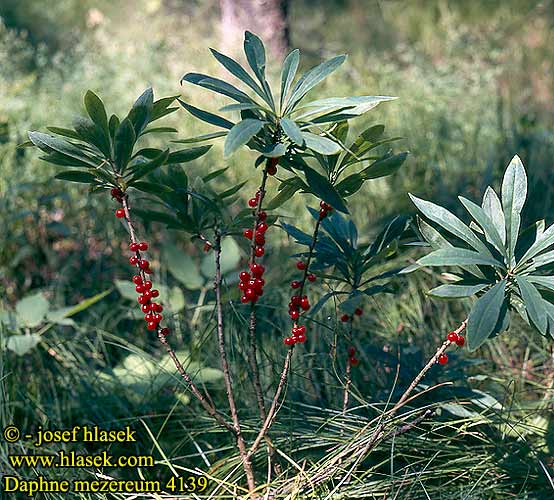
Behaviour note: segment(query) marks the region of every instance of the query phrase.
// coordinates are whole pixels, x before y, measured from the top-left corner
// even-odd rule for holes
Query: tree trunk
[[[270,54],[275,57],[284,57],[289,45],[289,33],[287,17],[288,0],[220,0],[221,18],[221,34],[222,44],[226,51],[232,53],[240,52],[244,35],[244,31],[248,30],[258,35],[263,41]]]

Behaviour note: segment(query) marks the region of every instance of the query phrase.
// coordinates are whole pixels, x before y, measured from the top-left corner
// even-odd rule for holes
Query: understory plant
[[[349,122],[392,98],[384,96],[329,97],[305,102],[308,94],[344,62],[345,56],[334,57],[296,78],[300,53],[294,49],[283,62],[279,93],[273,92],[266,76],[266,56],[262,40],[247,31],[243,47],[249,70],[233,59],[212,49],[212,54],[232,76],[240,81],[241,88],[221,79],[197,73],[187,73],[181,80],[236,101],[218,110],[230,114],[230,119],[194,106],[177,96],[154,100],[151,88],[141,94],[126,117],[109,116],[101,99],[89,90],[84,101],[87,117],[77,119],[71,128],[48,127],[49,133],[29,132],[30,145],[42,150],[45,161],[65,168],[55,176],[58,180],[88,184],[91,192],[109,194],[117,206],[115,215],[128,233],[132,280],[148,331],[154,333],[203,410],[234,440],[239,454],[233,459],[242,469],[247,483],[238,490],[247,497],[269,493],[272,475],[286,480],[270,431],[282,406],[296,345],[311,345],[310,328],[317,328],[317,315],[332,298],[340,316],[330,354],[346,353],[340,410],[348,412],[352,367],[359,363],[352,341],[353,329],[364,327],[363,299],[395,291],[393,280],[401,279],[398,260],[409,223],[408,217],[395,217],[371,240],[365,236],[360,244],[358,230],[349,217],[349,198],[359,192],[365,182],[392,174],[402,166],[408,153],[394,153],[388,145],[399,138],[385,138],[383,125],[372,125],[351,138]],[[389,428],[432,365],[446,363],[446,349],[453,343],[464,346],[463,330],[467,329],[468,344],[473,350],[487,338],[506,329],[510,310],[514,309],[545,334],[553,317],[548,295],[554,288],[548,276],[552,231],[537,223],[518,240],[521,211],[525,197],[525,171],[516,159],[508,169],[504,182],[502,207],[492,190],[487,191],[483,208],[462,199],[476,222],[469,227],[443,208],[412,197],[423,214],[458,239],[450,241],[422,220],[419,225],[422,236],[435,250],[406,271],[429,265],[457,267],[448,277],[459,281],[454,285],[443,285],[432,293],[450,298],[481,294],[471,314],[449,336],[399,398],[384,414],[363,448],[368,451],[395,433]],[[149,224],[162,224],[168,231],[186,234],[213,258],[214,327],[227,404],[225,409],[189,373],[170,344],[169,318],[163,315],[166,300],[154,286],[154,271],[147,253],[153,249],[134,216]],[[265,260],[272,250],[268,242],[277,224],[304,248],[296,254],[290,301],[275,308],[290,324],[285,333],[259,326],[260,307],[282,283],[269,281]],[[211,145],[197,145],[222,138],[225,158],[245,146],[254,152],[253,173],[258,169],[258,188],[243,205],[245,181],[226,187],[226,166],[197,175],[181,166],[208,153]],[[229,356],[229,318],[232,312],[244,316],[242,340],[247,347],[247,372],[257,404],[255,423],[245,421],[239,410],[239,384]],[[165,148],[154,147],[148,138],[176,131],[152,123],[177,110],[176,101],[196,118],[222,130],[175,141]],[[270,360],[277,374],[270,387],[263,387],[260,372],[260,342],[274,342],[273,333],[281,336],[284,353],[283,360]],[[314,222],[310,233],[294,226],[279,210],[294,196],[304,196]],[[227,247],[240,245],[244,266],[235,279],[225,274],[222,265]],[[322,481],[344,466],[345,454],[338,454],[320,474]],[[410,429],[425,416],[417,415],[403,432]],[[266,199],[270,186],[278,192],[271,200]],[[286,273],[285,262],[273,276]],[[472,249],[459,247],[462,240]]]

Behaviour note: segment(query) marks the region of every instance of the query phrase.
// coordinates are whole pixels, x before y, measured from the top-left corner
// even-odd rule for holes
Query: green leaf
[[[252,103],[232,103],[234,104],[226,105],[219,109],[220,112],[225,112],[240,111],[257,109],[258,110],[262,109],[259,105]]]
[[[87,118],[79,118],[75,119],[73,125],[79,137],[79,139],[93,145],[107,158],[111,158],[111,152],[110,137],[103,132],[94,122]]]
[[[264,45],[260,38],[256,35],[246,30],[244,41],[244,51],[250,66],[259,80],[261,81],[265,80],[265,74],[266,58]]]
[[[360,174],[364,180],[369,180],[379,178],[390,175],[398,170],[407,158],[408,154],[406,151],[402,153],[379,159],[361,171]]]
[[[214,49],[210,49],[213,55],[229,72],[247,85],[257,94],[265,100],[268,98],[260,87],[238,62],[227,56],[218,52]]]
[[[349,213],[346,205],[332,184],[323,176],[310,167],[305,167],[304,171],[308,187],[312,193],[319,197],[324,201],[329,204],[335,209],[344,213]]]
[[[305,73],[297,82],[293,88],[286,108],[285,113],[292,111],[304,96],[313,88],[322,81],[330,74],[343,64],[346,59],[346,55],[340,55],[324,62]]]
[[[152,88],[148,88],[143,93],[136,101],[133,105],[127,117],[133,125],[136,137],[140,136],[142,132],[149,122],[153,106],[153,93]]]
[[[22,335],[15,335],[8,337],[6,344],[6,348],[12,351],[19,356],[23,356],[29,352],[33,349],[40,343],[41,339],[40,335],[36,334],[26,334]]]
[[[285,133],[291,140],[291,141],[300,146],[303,146],[305,141],[302,133],[299,126],[292,120],[285,118],[281,118],[280,124],[283,129]]]
[[[364,184],[365,180],[359,173],[355,173],[345,178],[336,185],[336,189],[339,194],[344,197],[350,196],[356,193]]]
[[[165,247],[163,254],[164,259],[170,273],[185,286],[188,290],[196,290],[202,288],[205,281],[200,274],[199,269],[197,265],[192,258],[174,245],[170,244]]]
[[[458,196],[460,201],[484,232],[487,241],[493,245],[500,253],[502,255],[506,256],[506,251],[501,237],[494,223],[490,218],[484,209],[467,199],[461,196]]]
[[[508,261],[511,265],[515,264],[515,249],[517,242],[521,220],[521,212],[525,202],[527,194],[527,179],[525,170],[519,157],[516,155],[511,161],[506,170],[502,184],[502,205],[504,210],[505,222],[507,237],[506,244],[508,255]]]
[[[186,81],[193,84],[226,96],[242,103],[255,103],[249,96],[232,85],[222,80],[202,74],[194,73],[185,74],[180,82]]]
[[[86,154],[77,146],[67,141],[38,132],[29,132],[28,136],[36,147],[49,154],[56,153],[63,157],[70,159],[77,160],[76,166],[97,167],[98,162]]]
[[[211,149],[212,145],[206,145],[193,148],[180,150],[170,153],[166,162],[166,163],[171,164],[179,164],[189,162],[194,160],[204,155]]]
[[[296,177],[292,177],[294,178],[288,179],[281,184],[278,194],[268,203],[263,207],[267,210],[273,210],[279,207],[284,203],[290,199],[298,190],[303,189],[307,189],[307,187],[301,178]]]
[[[48,131],[49,131],[55,134],[64,136],[72,139],[81,140],[81,137],[73,130],[59,127],[55,127],[51,126],[52,127],[46,127]],[[32,141],[31,143],[30,141],[29,145],[33,145]]]
[[[117,166],[122,173],[126,167],[131,157],[136,139],[136,137],[133,125],[127,117],[120,124],[115,133],[114,146],[114,159]]]
[[[362,157],[366,152],[370,150],[372,146],[383,134],[385,129],[384,125],[377,125],[371,126],[362,132],[356,139],[349,149],[351,152],[351,156],[356,157]]]
[[[300,52],[298,49],[294,49],[288,54],[283,63],[281,75],[281,85],[280,104],[280,108],[282,109],[287,95],[291,86],[297,71],[299,63],[300,56]]]
[[[113,291],[110,289],[103,292],[101,292],[80,302],[77,304],[66,308],[66,311],[64,317],[68,318],[81,312],[87,309],[101,300]]]
[[[454,235],[466,242],[476,250],[487,255],[491,254],[483,242],[472,232],[470,228],[457,217],[445,208],[428,201],[419,198],[409,193],[410,198],[416,206],[426,217],[439,225]]]
[[[237,149],[246,144],[263,128],[267,122],[255,119],[245,119],[233,126],[233,127],[229,132],[226,138],[224,146],[224,156],[228,157],[236,151]]]
[[[549,290],[554,291],[554,276],[540,276],[528,275],[524,277],[529,281],[529,282],[540,286]]]
[[[56,179],[68,181],[73,182],[91,184],[98,182],[95,176],[87,171],[73,170],[65,171],[56,174],[55,177]]]
[[[87,112],[92,121],[96,124],[103,133],[107,139],[110,137],[110,130],[108,124],[107,112],[101,99],[96,94],[89,90],[85,93],[84,104]]]
[[[152,133],[156,134],[159,133],[176,133],[179,131],[178,130],[172,127],[153,127],[145,130],[140,134],[143,136]]]
[[[495,330],[500,317],[505,297],[506,280],[502,280],[489,290],[477,300],[472,309],[469,316],[466,332],[468,347],[471,351],[475,350],[483,344]]]
[[[228,133],[224,131],[219,131],[221,132],[216,132],[212,133],[185,139],[176,140],[170,141],[174,143],[187,144],[202,142],[207,141],[218,138],[223,137]],[[230,129],[233,124],[229,122],[231,126]]]
[[[50,308],[49,302],[41,291],[32,295],[26,297],[20,300],[16,304],[16,312],[18,321],[18,325],[33,328],[39,326],[44,320],[47,313]]]
[[[180,96],[176,95],[167,97],[154,101],[151,112],[150,119],[150,123],[171,113],[177,110],[179,108],[175,107],[169,108],[169,106]]]
[[[482,207],[485,212],[493,223],[502,242],[502,246],[504,246],[506,241],[506,231],[504,215],[501,202],[494,190],[489,186],[487,188],[483,197]]]
[[[177,101],[190,113],[197,118],[209,124],[228,129],[230,129],[235,125],[229,121],[224,118],[214,114],[207,111],[202,110],[191,105],[186,103],[180,99]],[[214,138],[211,134],[209,138]]]
[[[330,155],[335,154],[341,151],[341,146],[337,143],[330,139],[325,137],[319,136],[309,132],[302,132],[302,136],[305,142],[306,147],[311,150],[320,153],[324,155]]]
[[[539,234],[536,240],[522,257],[518,263],[518,265],[523,264],[542,252],[554,244],[554,223],[545,231]]]
[[[143,181],[136,181],[131,184],[132,187],[142,192],[156,195],[171,192],[171,189],[168,187],[158,183]]]
[[[547,325],[547,314],[543,302],[543,300],[538,290],[525,278],[521,276],[516,276],[516,280],[529,317],[538,330],[542,333],[546,333]]]
[[[492,257],[478,252],[466,249],[453,247],[451,248],[441,248],[419,259],[417,263],[422,266],[452,266],[475,265],[499,266],[501,264]]]
[[[445,285],[441,285],[429,291],[428,294],[435,297],[452,299],[450,298],[464,298],[472,296],[484,289],[487,285],[486,284],[474,285],[460,285],[449,284]]]
[[[136,181],[141,178],[153,172],[157,169],[163,165],[168,162],[169,154],[169,150],[167,149],[154,158],[146,163],[141,163],[133,166],[130,172],[131,176],[129,183],[131,186]]]

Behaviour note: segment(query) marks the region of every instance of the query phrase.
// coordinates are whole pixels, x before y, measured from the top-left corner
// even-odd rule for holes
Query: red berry
[[[290,303],[293,307],[296,306],[300,306],[301,301],[301,297],[298,295],[296,295],[291,297],[291,301]]]
[[[132,242],[129,247],[131,251],[135,252],[139,250],[139,244],[135,242]]]
[[[245,296],[250,300],[254,299],[256,297],[256,293],[254,289],[250,288],[249,288],[245,290]]]
[[[139,267],[144,270],[148,269],[150,265],[149,261],[148,260],[142,259],[139,263]]]
[[[291,288],[296,289],[300,288],[301,286],[301,282],[295,280],[290,283]]]
[[[277,167],[273,165],[269,165],[267,168],[267,173],[272,176],[276,174],[277,172]]]
[[[250,280],[251,276],[250,273],[246,272],[247,271],[242,271],[241,273],[240,271],[239,277],[241,281],[246,281]]]
[[[151,294],[153,298],[157,298],[159,295],[159,291],[156,289],[152,290],[151,289]]]
[[[298,261],[296,264],[297,269],[301,270],[305,270],[306,268],[306,263],[302,261]]]
[[[260,222],[262,223],[258,224],[256,231],[260,233],[265,233],[267,230],[269,226],[264,222]]]
[[[265,271],[265,267],[263,265],[254,263],[250,267],[251,270],[253,275],[258,278],[261,278]]]
[[[158,326],[158,324],[154,322],[148,322],[147,325],[147,329],[150,330],[156,330]]]
[[[148,303],[150,299],[144,295],[142,295],[137,298],[138,303],[142,305]]]
[[[242,296],[241,297],[241,302],[244,304],[248,303],[250,299],[244,295]]]
[[[206,252],[206,253],[210,251],[212,247],[210,243],[206,242],[204,245],[204,252]]]
[[[260,296],[263,291],[263,289],[264,283],[262,279],[256,278],[254,281],[254,289]]]
[[[296,338],[296,341],[299,343],[304,343],[306,340],[306,336],[303,334],[298,334]]]
[[[141,306],[141,309],[144,314],[148,313],[151,309],[151,304],[146,303]]]
[[[243,232],[243,236],[248,239],[252,239],[253,234],[253,230],[251,229],[245,229]]]
[[[144,283],[144,287],[146,290],[150,290],[152,287],[152,282],[150,281],[145,281]]]
[[[341,321],[344,322],[346,322],[350,320],[350,316],[347,314],[343,314],[341,317]]]
[[[115,187],[111,189],[111,196],[115,198],[120,198],[122,197],[124,193],[118,188],[115,188]]]
[[[248,204],[251,208],[255,208],[257,206],[258,202],[257,198],[252,198],[248,200]]]
[[[158,303],[154,304],[153,303],[152,307],[155,312],[160,313],[163,311],[163,306],[160,304],[156,304]]]
[[[307,275],[307,277],[308,281],[313,282],[315,282],[317,278],[315,274],[311,273]]]
[[[327,210],[323,209],[322,208],[319,212],[319,217],[320,219],[324,219],[328,214]]]
[[[303,325],[297,327],[297,333],[298,335],[302,335],[306,333],[306,327]]]
[[[239,289],[244,291],[245,290],[249,287],[248,286],[247,282],[243,281],[241,281],[240,283],[239,281],[238,287]]]
[[[294,320],[297,320],[299,316],[299,311],[296,309],[293,309],[289,310],[289,312],[290,317]]]
[[[261,233],[257,232],[255,238],[256,243],[259,245],[264,245],[265,243],[265,238],[263,234],[264,233]]]
[[[458,336],[458,340],[457,338],[456,343],[459,347],[463,347],[465,343],[465,338],[463,336],[459,335]]]
[[[349,360],[350,364],[353,366],[357,366],[359,364],[359,360],[357,358],[353,357],[352,356]]]
[[[149,268],[145,269],[144,268],[144,272],[149,275],[153,273],[153,271]]]
[[[448,333],[447,338],[448,341],[453,342],[457,342],[458,338],[458,334],[456,332],[452,331],[453,332]]]
[[[161,335],[166,336],[170,334],[170,329],[166,327],[165,327],[161,329],[160,332]]]
[[[323,209],[327,209],[328,206],[326,202],[322,200],[320,202],[320,208]]]
[[[147,297],[149,301],[153,296],[152,293],[150,290],[146,290],[143,294],[143,296]]]
[[[156,323],[160,323],[162,321],[163,317],[161,314],[157,313],[155,315],[154,313],[153,319]]]
[[[445,365],[448,361],[448,356],[445,354],[441,354],[438,358],[438,363],[442,365]]]
[[[149,322],[154,321],[154,314],[152,312],[148,312],[145,316],[144,318],[146,322]]]
[[[136,265],[139,261],[139,259],[135,256],[133,256],[129,258],[129,263],[132,265]]]
[[[140,294],[142,294],[145,290],[144,285],[137,285],[135,288],[136,292]]]
[[[300,303],[301,308],[306,311],[310,308],[309,299],[308,300],[307,296],[303,296]]]
[[[286,337],[284,340],[285,345],[286,345],[290,346],[295,344],[295,342],[294,338],[290,337]]]
[[[356,353],[356,349],[353,347],[349,347],[348,349],[348,353],[350,357],[353,357]]]
[[[258,212],[258,219],[261,221],[265,221],[267,217],[267,213],[265,211],[262,211]]]
[[[355,315],[360,316],[363,314],[363,310],[360,308],[356,308],[354,312]]]
[[[125,217],[125,213],[124,209],[117,209],[115,212],[115,216],[118,218],[123,218]]]
[[[261,257],[264,255],[265,251],[263,247],[261,246],[257,246],[255,249],[255,256],[257,257]]]
[[[134,275],[132,279],[133,283],[137,285],[142,284],[142,277],[139,275]]]

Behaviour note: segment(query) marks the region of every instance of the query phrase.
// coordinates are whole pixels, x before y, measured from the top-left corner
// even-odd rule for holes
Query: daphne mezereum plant
[[[444,351],[452,341],[463,345],[463,338],[458,334],[465,329],[468,348],[474,351],[490,338],[509,330],[511,313],[515,312],[542,335],[554,335],[554,279],[551,275],[554,263],[554,251],[550,250],[554,242],[554,224],[545,229],[545,220],[540,220],[522,231],[521,226],[521,215],[527,196],[527,176],[521,160],[515,155],[505,171],[500,199],[491,186],[486,189],[481,206],[461,196],[460,201],[473,219],[469,226],[443,207],[410,195],[414,203],[424,217],[438,226],[440,231],[423,220],[418,221],[421,234],[433,251],[420,259],[404,272],[427,266],[452,268],[449,273],[442,276],[449,282],[429,291],[430,296],[446,299],[456,299],[477,296],[469,315],[439,350],[437,356],[445,362]]]

